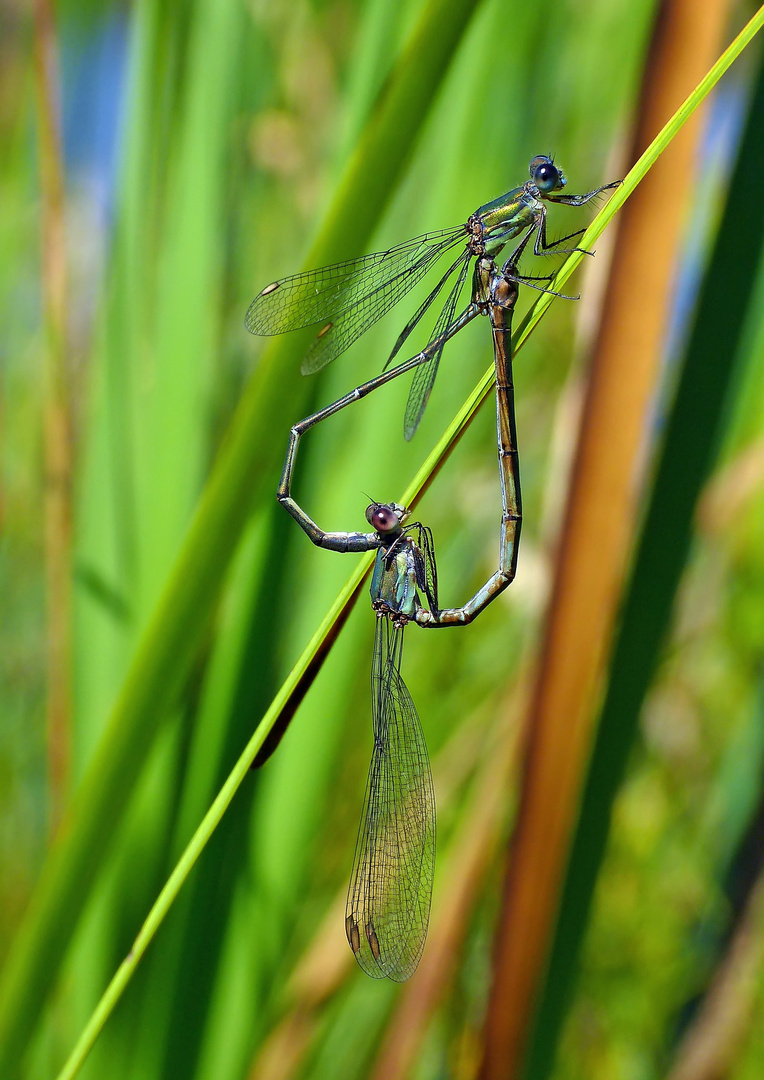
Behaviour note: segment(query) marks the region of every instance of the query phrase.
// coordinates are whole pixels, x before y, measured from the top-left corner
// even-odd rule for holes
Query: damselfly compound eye
[[[383,504],[371,504],[366,511],[366,517],[368,522],[377,532],[384,533],[390,532],[398,527],[400,523],[399,517],[391,506]]]
[[[563,185],[560,172],[548,157],[542,156],[532,159],[530,172],[533,182],[541,192],[548,193]]]

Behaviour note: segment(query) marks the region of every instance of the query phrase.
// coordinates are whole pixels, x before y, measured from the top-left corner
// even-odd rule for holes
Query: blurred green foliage
[[[161,885],[260,716],[349,573],[349,561],[312,548],[273,500],[288,424],[379,371],[404,316],[397,310],[318,379],[299,376],[300,340],[268,349],[243,331],[243,312],[263,283],[301,267],[399,53],[428,11],[426,3],[340,0],[141,2],[110,8],[70,1],[59,8],[70,276],[69,352],[75,434],[74,784],[83,776],[189,527],[194,509],[249,376],[269,370],[279,393],[256,412],[264,452],[224,588],[186,629],[197,659],[174,707],[157,707],[156,737],[137,781],[113,792],[129,810],[112,833],[79,927],[18,1076],[51,1076],[70,1049]],[[697,529],[669,647],[643,712],[643,742],[631,757],[598,890],[580,979],[557,1068],[559,1077],[662,1076],[686,1009],[712,972],[734,907],[724,884],[761,799],[763,397],[760,320],[751,319],[720,469]],[[369,751],[368,670],[373,619],[360,603],[271,763],[241,790],[82,1073],[154,1079],[243,1077],[291,1001],[288,981],[349,873]],[[411,146],[389,191],[369,178],[370,209],[337,233],[338,258],[464,219],[479,204],[523,180],[531,155],[553,150],[576,191],[607,181],[638,90],[653,6],[640,0],[516,6],[483,0],[448,29],[459,44],[426,112],[409,117]],[[0,321],[3,534],[0,543],[0,950],[6,955],[44,858],[48,814],[44,717],[44,613],[40,230],[31,55],[33,28],[24,12],[6,9],[0,43]],[[581,306],[557,302],[517,365],[518,422],[525,509],[520,571],[512,590],[465,633],[408,636],[405,671],[446,796],[439,802],[439,866],[473,786],[480,754],[539,630],[586,343],[587,287]],[[308,435],[301,448],[296,495],[326,529],[360,529],[368,493],[395,499],[491,358],[484,325],[470,327],[448,350],[422,428],[410,446],[400,438],[407,386],[392,385]],[[495,566],[499,512],[491,409],[484,409],[417,513],[435,530],[444,603],[461,603]],[[322,1006],[299,1076],[366,1077],[398,991],[355,973]],[[417,1076],[467,1075],[484,1002],[495,901],[485,889],[453,980],[423,1044]],[[764,1050],[753,1034],[741,1047],[735,1075],[760,1075]],[[717,123],[733,124],[735,105],[720,101]],[[561,207],[552,217],[552,234],[571,228]],[[762,1026],[760,994],[749,1030]],[[454,777],[453,745],[466,750]],[[347,949],[339,918],[333,945]],[[450,882],[437,875],[435,904]]]

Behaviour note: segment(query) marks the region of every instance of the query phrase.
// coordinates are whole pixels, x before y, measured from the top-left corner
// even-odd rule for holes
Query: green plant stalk
[[[128,982],[137,964],[167,913],[190,871],[221,819],[234,794],[249,772],[250,764],[270,731],[286,711],[294,712],[295,697],[302,698],[357,598],[373,560],[372,552],[363,557],[267,711],[186,849],[151,910],[130,952],[110,983],[58,1079],[68,1080],[76,1074]],[[763,7],[717,62],[700,85],[665,126],[628,174],[619,190],[592,222],[582,241],[583,248],[596,240],[619,207],[636,187],[663,150],[764,22]],[[439,442],[423,464],[400,500],[403,505],[413,508],[432,482],[493,389],[496,374],[491,364]],[[519,328],[515,352],[521,348],[553,299],[550,295],[542,294]],[[567,280],[583,255],[574,252],[555,278],[555,287]],[[705,310],[713,310],[714,305],[708,303]]]
[[[280,340],[265,353],[233,418],[183,546],[155,612],[141,638],[105,732],[47,860],[26,917],[18,933],[0,985],[0,1076],[14,1076],[40,1016],[64,955],[129,796],[172,702],[187,676],[260,485],[275,469],[279,449],[272,446],[257,419],[263,414],[282,419],[286,431],[292,404],[283,393],[283,360],[295,346]],[[309,254],[307,265],[316,265],[361,252],[395,188],[444,75],[478,5],[477,0],[430,0],[392,71]]]
[[[624,601],[607,684],[560,901],[560,911],[528,1053],[526,1075],[529,1080],[545,1080],[551,1073],[591,907],[599,869],[606,850],[613,804],[625,774],[629,753],[637,734],[640,712],[670,627],[675,598],[690,548],[696,504],[715,458],[725,423],[729,395],[736,378],[735,362],[755,300],[755,290],[764,247],[764,204],[753,198],[740,213],[740,192],[745,190],[747,179],[764,171],[764,67],[761,63],[724,211],[696,307],[696,314],[655,474],[655,479]]]

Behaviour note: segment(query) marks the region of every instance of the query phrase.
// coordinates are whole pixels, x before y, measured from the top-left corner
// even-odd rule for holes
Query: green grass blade
[[[640,712],[670,623],[674,601],[690,546],[697,500],[714,460],[725,421],[728,396],[736,376],[735,359],[746,324],[764,246],[764,203],[754,199],[740,212],[740,192],[745,189],[746,178],[764,168],[764,66],[760,70],[717,238],[697,306],[697,313],[673,405],[625,601],[598,729],[560,905],[560,914],[528,1059],[528,1077],[538,1080],[549,1076],[608,835],[612,809],[636,735]]]

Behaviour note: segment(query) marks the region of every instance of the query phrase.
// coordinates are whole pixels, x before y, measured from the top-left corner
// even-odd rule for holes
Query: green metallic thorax
[[[370,590],[373,606],[379,610],[386,610],[390,613],[403,616],[407,619],[413,619],[419,604],[417,598],[417,584],[413,541],[405,538],[397,540],[393,554],[389,555],[385,548],[381,548],[377,553]]]
[[[534,185],[527,183],[482,206],[472,216],[479,220],[483,228],[483,238],[486,254],[493,257],[499,253],[508,240],[522,233],[537,221],[542,208]]]

